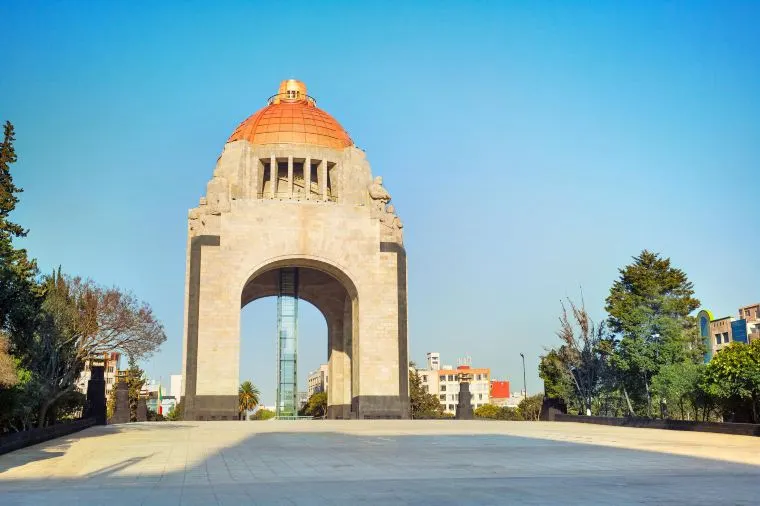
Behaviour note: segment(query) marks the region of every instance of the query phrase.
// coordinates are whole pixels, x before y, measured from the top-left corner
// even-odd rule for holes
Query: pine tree
[[[7,335],[11,344],[11,352],[18,347],[18,342],[31,338],[40,304],[40,291],[36,283],[37,267],[34,261],[28,259],[26,250],[14,248],[13,239],[26,236],[28,231],[10,220],[10,214],[14,211],[19,199],[16,195],[24,191],[14,184],[10,166],[18,160],[14,147],[15,134],[13,126],[10,122],[5,122],[3,139],[0,145],[0,331]]]

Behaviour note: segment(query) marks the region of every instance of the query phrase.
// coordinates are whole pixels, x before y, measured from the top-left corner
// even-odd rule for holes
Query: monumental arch
[[[317,307],[327,320],[329,369],[328,408],[329,418],[408,418],[406,255],[403,245],[402,224],[379,177],[373,177],[368,160],[337,121],[318,107],[302,82],[288,79],[260,110],[244,121],[228,139],[199,205],[189,211],[186,271],[183,402],[186,420],[237,419],[241,307],[258,298],[282,294],[284,289]]]

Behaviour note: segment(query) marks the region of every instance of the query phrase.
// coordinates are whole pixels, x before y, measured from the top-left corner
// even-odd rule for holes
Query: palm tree
[[[242,383],[239,388],[239,416],[241,417],[250,410],[252,410],[259,404],[260,392],[257,387],[252,384],[252,382],[247,380]]]

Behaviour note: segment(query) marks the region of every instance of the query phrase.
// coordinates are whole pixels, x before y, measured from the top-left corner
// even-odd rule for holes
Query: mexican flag
[[[161,415],[162,415],[162,391],[161,386],[159,383],[158,394],[157,413]]]

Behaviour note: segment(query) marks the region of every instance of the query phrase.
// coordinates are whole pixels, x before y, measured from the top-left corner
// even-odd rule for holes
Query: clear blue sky
[[[17,130],[16,180],[26,190],[14,219],[32,230],[24,243],[44,271],[62,265],[65,271],[129,289],[150,303],[165,324],[169,339],[158,354],[144,364],[153,377],[181,372],[186,214],[203,192],[226,139],[239,122],[263,105],[283,78],[303,79],[322,107],[336,117],[368,155],[374,172],[383,176],[404,223],[409,262],[410,357],[422,363],[426,351],[440,351],[446,364],[465,354],[521,388],[520,351],[527,356],[529,391],[540,390],[536,369],[539,354],[554,344],[561,298],[584,293],[587,306],[602,318],[604,298],[620,267],[645,247],[662,253],[687,272],[703,304],[719,315],[733,314],[739,306],[760,301],[759,167],[760,151],[760,2],[470,2],[465,6],[444,1],[392,7],[385,3],[288,3],[278,7],[257,2],[164,2],[3,2],[0,6],[0,119],[13,121]],[[262,385],[265,402],[273,401],[275,304],[271,300],[256,302],[242,311],[244,336],[241,375]],[[300,375],[327,359],[325,325],[315,308],[303,310]]]

